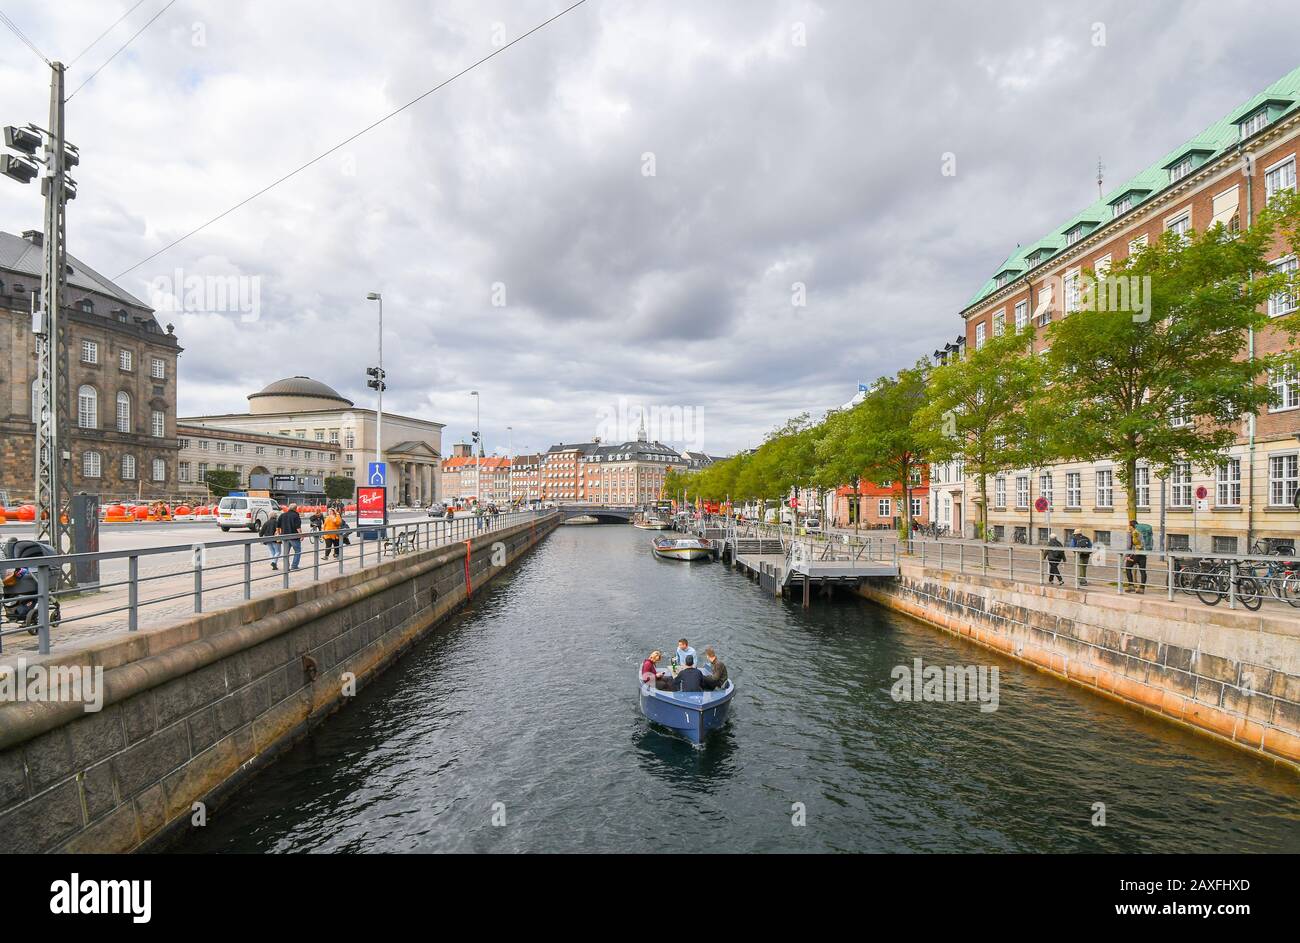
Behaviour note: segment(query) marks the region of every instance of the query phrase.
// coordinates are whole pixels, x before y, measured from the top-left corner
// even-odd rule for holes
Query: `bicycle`
[[[1196,594],[1202,603],[1208,606],[1215,606],[1234,589],[1236,597],[1247,609],[1254,611],[1259,609],[1263,602],[1263,593],[1258,581],[1252,576],[1242,574],[1239,568],[1235,579],[1231,576],[1232,565],[1224,561],[1211,561],[1211,568],[1198,574],[1195,582]]]

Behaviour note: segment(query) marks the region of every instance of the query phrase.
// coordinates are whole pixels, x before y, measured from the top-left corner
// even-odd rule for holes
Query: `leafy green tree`
[[[204,480],[213,495],[220,497],[228,494],[232,491],[239,490],[240,486],[240,476],[238,472],[231,470],[213,470],[205,472]]]
[[[1034,442],[1034,451],[1045,447],[1039,434],[1046,428],[1039,410],[1030,408],[1035,394],[1041,388],[1042,361],[1028,354],[1034,336],[1032,326],[1018,332],[1012,331],[990,338],[978,349],[967,348],[964,358],[932,368],[928,380],[928,401],[915,413],[911,425],[919,447],[934,462],[963,461],[966,474],[978,481],[979,533],[984,540],[988,535],[988,478],[1008,469],[1041,462],[1042,458],[1028,455],[1027,443]]]
[[[931,368],[928,361],[923,359],[913,367],[900,370],[895,377],[878,380],[858,408],[863,408],[860,444],[861,454],[865,461],[864,477],[878,484],[890,479],[900,481],[903,498],[902,530],[904,539],[910,537],[912,526],[911,496],[913,471],[921,467],[926,460],[922,440],[912,420],[928,401],[927,380]]]
[[[1247,230],[1230,234],[1222,226],[1181,239],[1172,232],[1111,268],[1107,276],[1148,280],[1142,310],[1101,310],[1115,305],[1089,304],[1052,323],[1046,338],[1048,383],[1042,394],[1049,414],[1057,418],[1054,431],[1060,457],[1080,460],[1113,459],[1126,492],[1128,519],[1137,518],[1136,468],[1144,462],[1160,475],[1182,460],[1211,470],[1238,436],[1241,417],[1267,406],[1272,394],[1261,378],[1281,361],[1276,357],[1243,358],[1246,333],[1270,323],[1263,305],[1281,287],[1282,277],[1271,272],[1266,259],[1274,240],[1274,220],[1266,218]]]
[[[354,496],[356,484],[353,478],[342,476],[329,476],[324,479],[324,487],[326,498],[332,501],[349,499]]]

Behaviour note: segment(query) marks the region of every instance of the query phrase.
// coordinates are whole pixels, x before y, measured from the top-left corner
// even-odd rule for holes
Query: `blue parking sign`
[[[386,485],[386,463],[382,462],[372,462],[368,463],[367,484],[371,486],[382,486]]]

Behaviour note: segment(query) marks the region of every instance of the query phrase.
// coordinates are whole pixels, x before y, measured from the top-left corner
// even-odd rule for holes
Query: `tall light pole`
[[[470,395],[476,399],[476,422],[472,437],[472,449],[474,444],[478,444],[478,451],[475,456],[476,480],[476,503],[481,505],[481,467],[482,445],[480,428],[481,422],[481,416],[480,411],[481,399],[478,391],[471,391]]]
[[[382,307],[382,295],[377,292],[371,292],[366,295],[367,300],[378,302],[378,366],[374,368],[368,368],[367,373],[370,378],[367,385],[377,391],[377,409],[375,455],[376,464],[383,462],[382,438],[382,394],[385,387],[385,374],[382,367],[382,334],[383,330]],[[385,484],[387,484],[387,475],[385,475]]]
[[[37,348],[37,394],[34,451],[35,537],[52,545],[58,554],[72,553],[72,536],[63,518],[63,488],[70,480],[70,451],[68,403],[67,342],[60,312],[66,273],[66,203],[76,197],[77,188],[67,171],[79,164],[79,150],[66,141],[64,133],[64,64],[52,61],[48,129],[33,125],[4,127],[4,146],[18,153],[0,155],[0,173],[24,185],[40,175],[45,207],[42,241],[43,261],[39,310],[33,305],[32,326]],[[72,567],[63,570],[60,581],[66,585],[76,583]],[[43,145],[42,157],[36,157],[36,149]]]
[[[514,456],[513,451],[513,443],[512,426],[507,425],[508,441],[508,451],[509,465],[507,469],[507,504],[513,500],[513,460]]]

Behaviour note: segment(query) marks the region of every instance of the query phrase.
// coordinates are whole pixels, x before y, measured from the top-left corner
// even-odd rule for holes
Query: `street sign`
[[[797,498],[791,497],[788,503],[790,508],[797,508],[798,504]]]
[[[1048,500],[1044,497],[1040,497],[1036,499],[1034,506],[1036,511],[1041,513],[1047,511],[1050,505]]]
[[[368,462],[367,484],[373,487],[381,487],[386,485],[386,462]]]
[[[1198,497],[1197,502],[1197,510],[1200,512],[1209,511],[1208,500],[1202,497]]]
[[[1202,500],[1208,498],[1208,489],[1204,486],[1200,486],[1196,489],[1195,494],[1196,498]]]
[[[386,522],[386,487],[369,487],[363,486],[357,489],[357,527],[374,526],[383,526]]]

